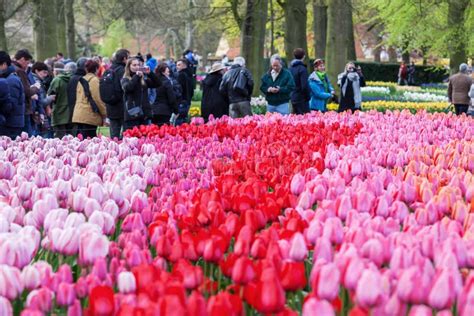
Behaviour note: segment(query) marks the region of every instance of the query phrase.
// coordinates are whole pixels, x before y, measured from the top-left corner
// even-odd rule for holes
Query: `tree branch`
[[[238,4],[239,4],[238,0],[231,0],[231,8],[233,16],[239,27],[240,29],[243,21],[242,18],[239,13],[238,10]]]

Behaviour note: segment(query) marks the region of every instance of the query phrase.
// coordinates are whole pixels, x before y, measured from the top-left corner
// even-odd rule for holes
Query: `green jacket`
[[[291,93],[295,89],[295,85],[293,77],[290,71],[283,68],[274,82],[270,71],[264,74],[261,80],[261,85],[260,90],[266,95],[266,99],[269,105],[277,106],[289,102]],[[277,93],[267,93],[269,87],[280,87],[280,91]]]
[[[63,73],[54,78],[52,81],[47,94],[56,94],[56,99],[53,104],[52,113],[52,126],[62,125],[70,123],[71,113],[68,104],[68,97],[67,88],[69,81],[73,74],[68,72],[69,73]]]

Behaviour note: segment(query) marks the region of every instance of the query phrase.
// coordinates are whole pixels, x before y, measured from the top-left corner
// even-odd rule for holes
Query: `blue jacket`
[[[308,80],[311,92],[310,109],[312,110],[316,110],[324,112],[327,111],[327,102],[332,96],[331,92],[335,90],[334,89],[329,80],[326,74],[325,78],[330,92],[326,92],[323,82],[322,82],[314,71],[310,76]]]
[[[156,68],[158,65],[158,61],[154,58],[153,57],[151,58],[146,61],[146,65],[149,67],[151,72],[154,72]]]
[[[300,60],[295,59],[291,63],[289,69],[293,76],[295,84],[295,90],[291,94],[291,99],[292,103],[305,102],[310,101],[310,94],[308,80],[308,73],[307,66]]]
[[[23,84],[15,72],[14,66],[9,66],[3,76],[7,80],[10,96],[10,105],[8,113],[4,115],[5,119],[5,126],[12,127],[17,127],[21,128],[24,127],[25,103],[25,96],[23,88]]]
[[[3,78],[0,78],[0,126],[4,126],[6,122],[6,115],[10,112],[12,108],[11,104],[9,88],[7,80]]]

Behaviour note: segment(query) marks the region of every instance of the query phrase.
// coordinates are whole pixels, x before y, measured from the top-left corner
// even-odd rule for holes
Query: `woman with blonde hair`
[[[99,84],[99,78],[96,76],[99,69],[99,65],[96,61],[88,60],[85,64],[86,75],[82,78],[80,80],[76,90],[77,95],[72,118],[72,122],[77,129],[77,134],[82,134],[82,136],[86,138],[88,137],[92,138],[97,136],[97,127],[104,125],[106,117],[106,108],[100,97]]]
[[[121,85],[124,92],[124,129],[130,129],[136,126],[145,125],[150,117],[151,119],[151,109],[148,97],[148,88],[156,88],[160,86],[161,82],[153,72],[150,72],[150,68],[141,66],[139,58],[131,58],[126,63],[124,76],[121,80]]]
[[[347,110],[351,110],[353,112],[357,110],[361,110],[362,98],[361,87],[365,87],[365,80],[361,70],[360,66],[356,68],[355,64],[352,62],[347,63],[345,68],[345,72],[338,75],[338,84],[341,89],[341,95],[340,99],[338,112],[342,112]]]

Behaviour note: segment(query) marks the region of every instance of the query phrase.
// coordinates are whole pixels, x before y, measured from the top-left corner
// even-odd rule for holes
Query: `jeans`
[[[185,102],[185,103],[178,105],[178,111],[179,115],[177,119],[176,120],[176,126],[178,126],[186,122],[188,117],[188,113],[190,108],[190,103]]]
[[[148,89],[148,99],[150,104],[153,104],[156,98],[156,89],[152,88]]]
[[[241,118],[247,116],[251,116],[252,114],[251,110],[250,101],[241,101],[243,102],[231,103],[229,106],[229,116],[232,118]]]
[[[121,132],[123,125],[124,121],[123,118],[118,118],[120,119],[109,119],[110,121],[110,128],[109,126],[110,132],[110,136],[113,140],[114,138],[121,139],[122,137]]]
[[[277,106],[272,105],[268,105],[267,107],[267,111],[271,113],[279,113],[283,115],[288,115],[289,113],[289,103],[282,103],[284,104],[276,105]]]
[[[301,101],[303,102],[292,102],[293,107],[295,115],[296,114],[302,114],[309,113],[310,111],[309,106],[309,102],[305,101]]]
[[[469,106],[470,105],[454,104],[455,110],[456,115],[461,115],[462,113],[466,113],[466,115],[468,110]]]
[[[24,117],[24,124],[23,131],[27,133],[29,137],[37,135],[36,134],[34,128],[33,121],[32,123],[32,118],[30,114],[25,114]]]

